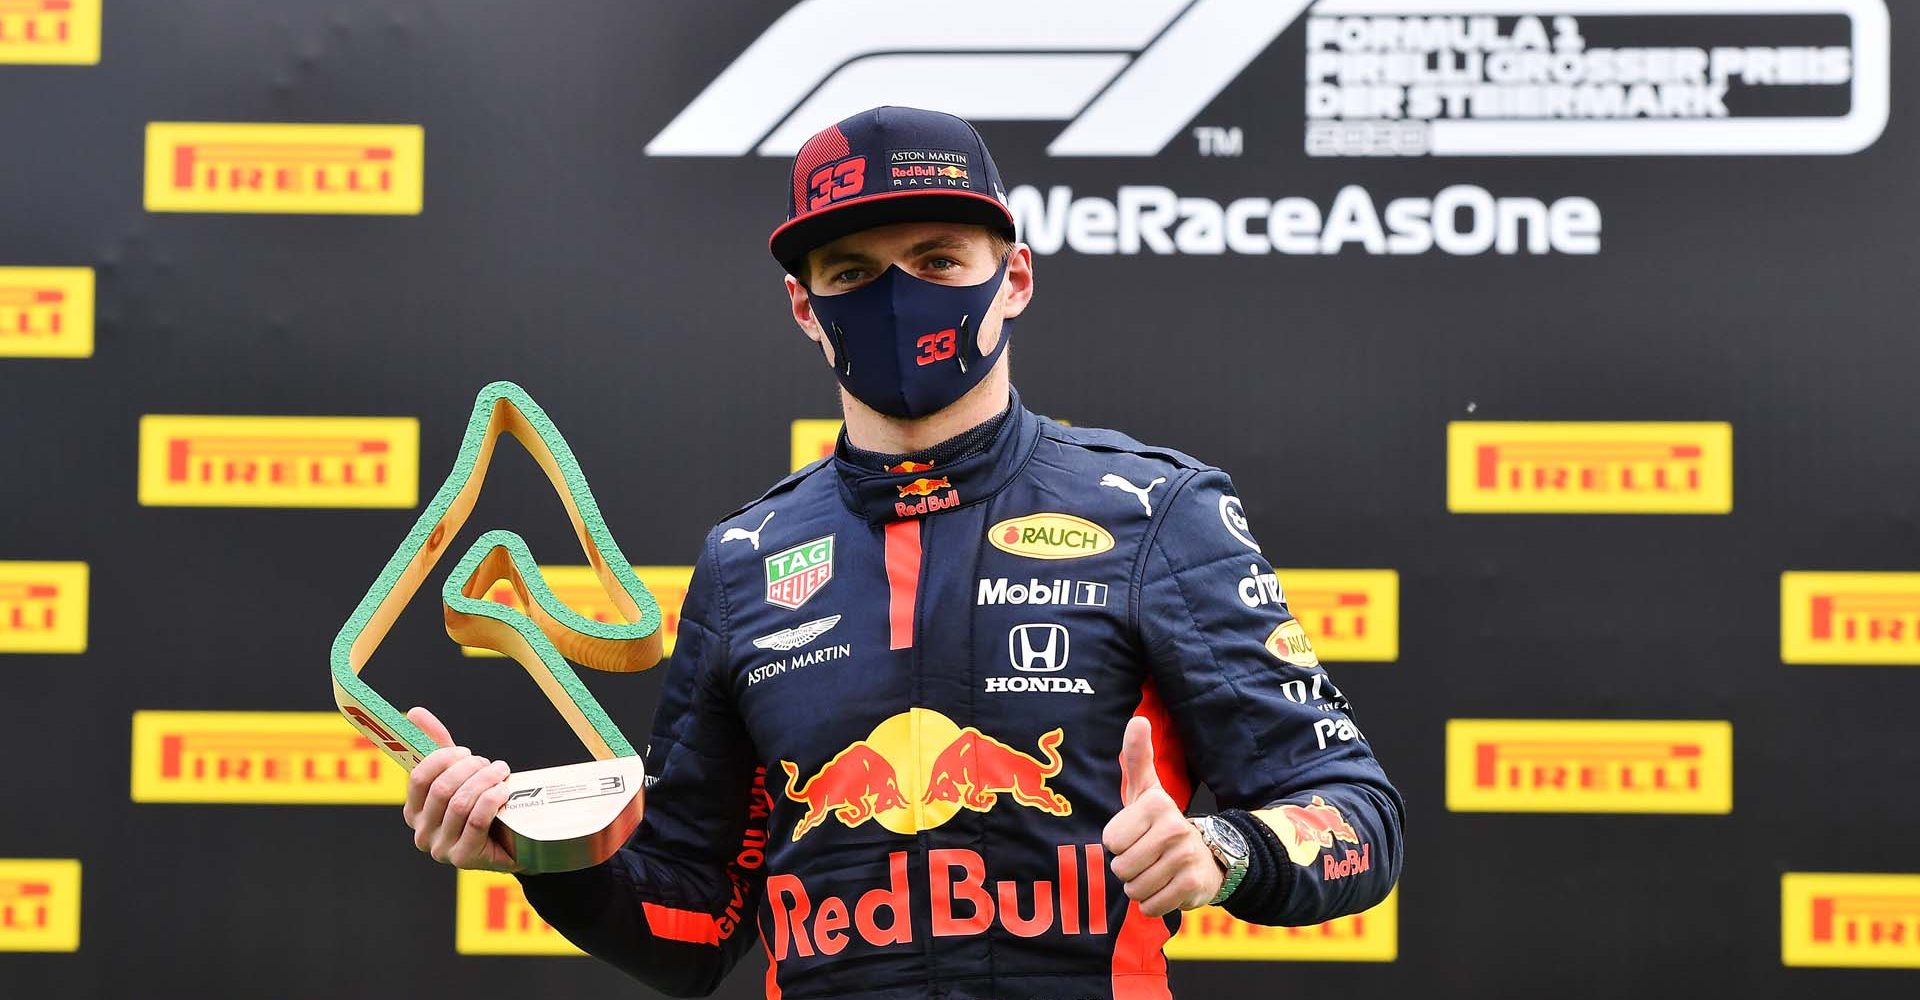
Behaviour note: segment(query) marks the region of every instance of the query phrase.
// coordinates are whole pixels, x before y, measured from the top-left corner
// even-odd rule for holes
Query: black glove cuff
[[[1251,923],[1272,924],[1278,920],[1284,908],[1292,881],[1299,875],[1272,828],[1244,810],[1232,809],[1216,815],[1239,831],[1249,847],[1249,866],[1246,878],[1222,906],[1233,916]]]

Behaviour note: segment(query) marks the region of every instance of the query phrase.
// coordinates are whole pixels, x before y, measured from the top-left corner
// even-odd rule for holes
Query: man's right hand
[[[411,770],[403,816],[412,831],[416,848],[455,868],[511,872],[520,870],[506,842],[492,835],[493,821],[508,797],[506,782],[511,770],[506,763],[473,755],[467,748],[455,746],[447,728],[427,709],[415,706],[406,716],[440,746]]]

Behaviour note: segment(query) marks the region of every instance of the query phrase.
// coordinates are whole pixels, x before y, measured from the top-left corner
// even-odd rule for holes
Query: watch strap
[[[1232,896],[1246,878],[1250,865],[1250,853],[1244,851],[1240,857],[1234,857],[1216,843],[1215,824],[1228,825],[1222,817],[1196,817],[1195,825],[1216,861],[1222,865],[1224,872],[1221,888],[1207,904],[1218,906]],[[1250,844],[1244,832],[1235,827],[1235,832],[1240,834],[1243,844]]]

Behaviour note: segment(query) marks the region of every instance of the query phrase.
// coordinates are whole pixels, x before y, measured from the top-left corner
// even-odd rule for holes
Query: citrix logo
[[[802,0],[781,17],[647,145],[651,156],[791,156],[818,128],[899,94],[903,83],[914,88],[911,102],[977,120],[1073,120],[1047,147],[1053,156],[1151,156],[1157,154],[1297,18],[1313,0],[1054,0],[973,0],[962,18],[904,16],[899,0]],[[926,81],[965,80],[968,86],[931,92]]]

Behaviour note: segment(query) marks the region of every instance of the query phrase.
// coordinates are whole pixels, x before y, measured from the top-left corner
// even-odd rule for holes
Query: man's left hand
[[[1208,904],[1223,884],[1225,874],[1197,830],[1161,786],[1155,769],[1151,723],[1141,716],[1131,719],[1124,734],[1121,758],[1124,784],[1122,810],[1106,825],[1102,840],[1111,857],[1110,868],[1125,883],[1126,896],[1139,902],[1144,913],[1155,917]]]

